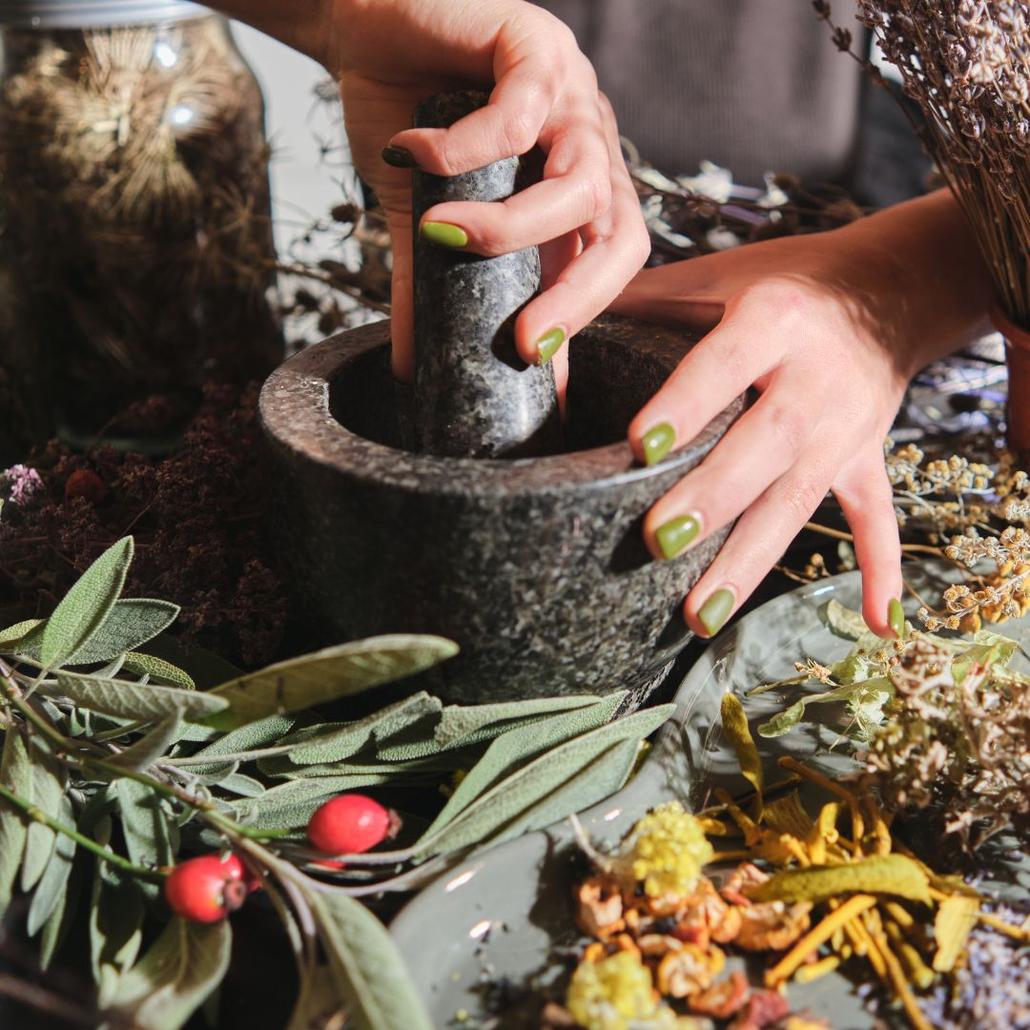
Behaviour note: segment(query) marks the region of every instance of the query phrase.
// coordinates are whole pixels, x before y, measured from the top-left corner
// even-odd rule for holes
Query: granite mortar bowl
[[[651,504],[703,459],[739,414],[745,403],[739,398],[693,441],[653,467],[637,466],[625,438],[629,420],[673,370],[693,341],[687,334],[627,319],[601,318],[570,343],[570,377],[563,453],[509,460],[436,457],[411,451],[412,396],[389,372],[389,322],[348,330],[302,352],[273,373],[263,388],[259,407],[274,466],[276,527],[280,552],[316,641],[322,644],[383,633],[424,632],[451,638],[461,646],[460,656],[421,676],[419,685],[454,703],[630,689],[638,702],[669,667],[689,637],[680,602],[716,554],[727,533],[719,531],[675,561],[655,562],[641,540],[642,517]]]

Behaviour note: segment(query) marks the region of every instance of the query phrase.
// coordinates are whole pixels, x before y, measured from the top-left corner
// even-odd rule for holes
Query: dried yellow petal
[[[760,901],[782,900],[787,902],[810,901],[814,903],[834,897],[858,893],[890,894],[929,904],[930,898],[927,877],[918,864],[901,854],[872,856],[852,863],[787,870],[776,874],[753,891],[750,897]]]
[[[723,729],[735,751],[742,775],[751,783],[756,792],[759,812],[762,808],[764,783],[760,757],[749,728],[747,718],[742,703],[736,694],[728,693],[723,696],[721,704],[721,716]]]
[[[813,826],[811,818],[802,806],[796,790],[782,798],[776,799],[768,803],[763,812],[762,824],[779,833],[787,834],[803,840],[812,832]]]
[[[951,972],[963,951],[969,934],[977,921],[980,905],[978,898],[961,895],[956,895],[947,898],[940,903],[935,919],[934,930],[937,946],[933,961],[933,969],[938,972]]]

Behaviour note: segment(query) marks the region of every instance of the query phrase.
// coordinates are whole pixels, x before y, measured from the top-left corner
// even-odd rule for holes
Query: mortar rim
[[[473,496],[516,495],[574,489],[587,492],[629,485],[679,471],[681,475],[694,468],[717,443],[744,408],[744,396],[738,397],[690,442],[654,466],[637,466],[627,440],[600,447],[554,455],[517,459],[459,458],[420,454],[377,443],[351,431],[334,416],[330,407],[331,386],[345,367],[367,352],[389,341],[389,318],[332,335],[287,360],[267,378],[260,392],[259,406],[262,428],[273,443],[306,461],[344,473],[357,480],[370,481],[396,489],[418,492],[430,487],[435,494]],[[629,322],[645,327],[654,339],[641,339],[642,349],[668,348],[681,334],[658,325],[616,316],[603,316],[582,332],[604,332],[606,327]],[[307,404],[296,405],[297,397],[307,397]]]

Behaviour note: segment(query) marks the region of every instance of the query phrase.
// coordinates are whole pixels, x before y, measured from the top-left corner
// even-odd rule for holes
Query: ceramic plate
[[[402,910],[391,927],[437,1028],[450,1025],[518,1027],[537,1026],[541,995],[565,976],[570,965],[562,957],[576,955],[582,939],[573,925],[571,889],[585,865],[567,822],[472,856],[429,886]],[[603,845],[617,843],[646,810],[675,797],[694,807],[720,782],[736,793],[746,790],[731,749],[721,737],[719,710],[722,694],[794,675],[794,661],[807,655],[828,663],[844,657],[853,645],[827,629],[821,614],[831,597],[850,608],[860,607],[860,579],[854,572],[809,585],[770,601],[726,630],[694,665],[676,693],[678,711],[658,736],[653,751],[639,773],[621,792],[580,817],[591,839]],[[775,767],[776,757],[786,752],[837,777],[854,769],[844,746],[830,751],[842,726],[804,724],[781,738],[758,741],[769,781],[783,776]],[[794,1010],[805,1008],[830,1021],[836,1030],[866,1030],[875,1023],[847,977],[833,973],[807,985],[790,985],[789,996]],[[746,701],[751,726],[785,707],[782,698],[772,692]],[[909,581],[933,597],[934,567],[907,569]],[[1030,617],[1005,625],[1004,632],[1030,646]],[[824,704],[811,709],[812,716],[839,717],[840,711]]]

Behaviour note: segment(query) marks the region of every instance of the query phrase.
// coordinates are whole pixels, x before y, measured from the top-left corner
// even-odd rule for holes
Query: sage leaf
[[[33,631],[39,631],[46,621],[42,619],[30,619],[6,628],[0,632],[0,652],[9,654],[15,652],[19,644]]]
[[[742,776],[755,788],[760,811],[763,799],[764,784],[761,760],[749,728],[747,717],[742,703],[736,694],[729,692],[723,695],[721,706],[721,718],[723,731],[732,746],[737,758]]]
[[[395,943],[381,923],[359,902],[338,891],[313,891],[306,893],[339,991],[347,1003],[349,1014],[357,1030],[432,1030],[432,1025],[413,987]]]
[[[91,636],[86,644],[75,652],[65,663],[69,665],[85,665],[106,662],[136,649],[160,634],[174,622],[181,610],[177,605],[162,600],[161,599],[122,599],[115,602],[104,621]]]
[[[323,764],[341,761],[352,756],[368,743],[369,739],[384,740],[427,716],[439,713],[443,709],[440,700],[424,692],[419,692],[356,722],[304,729],[284,739],[282,745],[290,745],[289,758],[292,763],[300,765]]]
[[[248,724],[236,730],[225,734],[199,750],[192,757],[218,757],[224,755],[251,751],[279,741],[291,730],[295,723],[295,718],[279,715],[274,715]]]
[[[141,676],[146,675],[153,681],[187,690],[196,690],[196,684],[193,679],[186,671],[171,663],[151,655],[132,651],[124,655],[123,668],[129,673]]]
[[[815,866],[778,872],[750,892],[750,898],[760,901],[781,900],[788,903],[807,901],[817,903],[833,897],[858,893],[889,894],[928,904],[930,900],[928,877],[920,864],[904,855],[892,854],[870,856],[853,862],[830,866]]]
[[[832,597],[827,603],[823,611],[824,617],[827,625],[836,635],[853,640],[858,640],[866,634],[870,632],[861,613],[846,607]]]
[[[76,916],[79,900],[86,882],[88,861],[84,859],[83,853],[79,851],[71,865],[71,870],[65,889],[57,893],[57,902],[43,928],[40,938],[40,953],[39,962],[42,970],[48,969],[53,958],[67,937]]]
[[[417,855],[426,856],[457,850],[482,841],[535,804],[611,747],[627,739],[641,740],[667,720],[675,710],[676,705],[668,704],[643,710],[578,736],[543,754],[501,780],[431,837],[423,836],[413,849]]]
[[[365,776],[327,777],[315,780],[298,779],[269,789],[255,798],[243,798],[226,803],[226,811],[241,824],[256,826],[265,829],[291,829],[305,826],[313,812],[324,802],[335,795],[364,787],[389,782],[390,776],[370,774]]]
[[[526,811],[490,840],[492,846],[533,831],[544,828],[602,801],[622,788],[632,772],[641,744],[639,739],[627,739],[602,754],[550,794]]]
[[[173,864],[177,847],[177,832],[174,821],[166,814],[161,796],[148,786],[123,777],[112,784],[111,790],[117,802],[122,831],[129,858],[137,865],[154,868]],[[141,883],[141,887],[151,887],[155,885]],[[144,891],[149,894],[157,892]]]
[[[77,842],[60,832],[56,837],[53,853],[33,894],[27,919],[27,934],[33,938],[59,908],[72,870]],[[65,826],[74,827],[75,818],[71,803],[63,794],[59,802],[57,817]]]
[[[232,938],[228,921],[205,925],[173,918],[137,965],[124,975],[109,1000],[111,1009],[125,1017],[142,1030],[178,1030],[218,986],[227,971],[230,959]]]
[[[765,738],[773,738],[784,735],[792,729],[800,722],[804,715],[806,704],[805,699],[800,699],[757,728],[758,734]]]
[[[462,780],[423,836],[427,837],[437,832],[454,818],[495,782],[500,775],[520,762],[549,748],[607,723],[627,695],[623,690],[597,701],[583,708],[559,713],[541,721],[532,721],[507,731],[493,741],[479,760]]]
[[[29,745],[28,757],[32,767],[32,802],[38,809],[51,818],[58,818],[64,786],[60,767],[50,754],[33,739]],[[31,891],[43,874],[51,858],[55,844],[55,831],[42,822],[32,821],[28,827],[24,858],[21,873],[21,889],[26,892]]]
[[[108,760],[111,764],[131,770],[143,771],[166,755],[167,751],[180,739],[182,726],[182,713],[174,712],[163,719],[147,733],[132,745]]]
[[[210,693],[228,702],[228,709],[206,720],[208,724],[226,730],[272,715],[300,711],[421,672],[456,654],[458,645],[439,637],[424,635],[391,635],[332,647],[237,678]]]
[[[21,813],[0,798],[0,917],[5,912],[11,900],[14,886],[22,863],[27,837],[27,822]],[[3,755],[0,761],[0,780],[7,788],[31,803],[33,781],[32,766],[23,736],[10,727],[5,733]]]
[[[244,798],[258,798],[267,792],[266,786],[254,778],[241,773],[234,772],[221,781],[217,785],[220,789]]]
[[[57,686],[40,685],[40,692],[52,695],[64,696],[77,705],[110,716],[142,721],[159,720],[169,715],[179,713],[187,720],[200,721],[226,708],[228,703],[224,698],[214,696],[210,693],[118,680],[108,680],[77,673],[62,672],[57,675]]]
[[[98,557],[67,593],[47,622],[41,641],[40,660],[46,669],[56,668],[86,645],[104,622],[120,594],[133,556],[134,545],[132,537],[125,537]]]
[[[520,701],[470,706],[449,706],[444,709],[434,734],[435,741],[442,748],[461,742],[465,738],[486,727],[514,720],[521,720],[537,715],[548,715],[558,711],[564,711],[596,704],[603,699],[595,695],[581,695],[564,697],[531,699]]]

